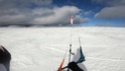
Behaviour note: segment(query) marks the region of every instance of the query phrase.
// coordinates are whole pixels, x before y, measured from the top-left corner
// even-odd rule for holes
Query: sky
[[[125,0],[0,0],[0,26],[9,26],[13,25],[20,26],[65,26],[69,25],[69,17],[72,16],[73,16],[74,21],[74,25],[81,26],[118,26],[125,26]]]

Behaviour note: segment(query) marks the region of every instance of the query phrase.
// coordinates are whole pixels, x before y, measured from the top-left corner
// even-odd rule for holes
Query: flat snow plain
[[[75,52],[76,52],[77,48],[79,48],[79,41],[78,39],[80,36],[82,48],[85,56],[86,56],[86,61],[82,63],[84,67],[82,68],[86,71],[125,71],[125,28],[115,27],[72,27],[74,28],[68,27],[47,27],[49,28],[42,27],[36,28],[38,27],[31,27],[27,28],[19,27],[11,27],[7,28],[0,28],[0,44],[4,46],[10,52],[12,56],[11,65],[10,67],[11,71],[56,71],[63,57],[67,50],[66,60],[64,66],[67,65],[68,59],[68,52],[69,44],[72,43],[72,51]]]

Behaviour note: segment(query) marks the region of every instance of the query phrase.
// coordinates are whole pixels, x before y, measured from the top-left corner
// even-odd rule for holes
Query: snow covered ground
[[[10,52],[12,56],[11,65],[11,71],[56,71],[61,61],[64,56],[65,52],[67,51],[69,47],[69,43],[72,41],[73,46],[72,48],[73,52],[76,52],[76,50],[79,46],[78,37],[82,38],[81,39],[82,47],[85,57],[86,55],[86,61],[82,63],[87,70],[88,71],[125,71],[125,28],[101,27],[73,27],[75,28],[67,27],[57,27],[59,28],[53,27],[45,28],[41,27],[37,28],[36,27],[24,28],[16,28],[10,27],[12,28],[0,28],[0,44],[1,44],[7,48]],[[65,65],[66,65],[68,60],[67,60],[66,59]],[[72,40],[71,39],[71,35],[69,34],[72,34]],[[67,54],[67,59],[68,59],[68,52]]]

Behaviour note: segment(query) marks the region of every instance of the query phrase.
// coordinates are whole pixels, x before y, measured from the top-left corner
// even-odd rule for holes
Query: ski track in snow
[[[55,28],[57,27],[47,28],[42,28],[44,27],[38,28],[34,27],[28,28],[14,28],[10,27],[12,28],[0,28],[0,43],[8,49],[12,55],[11,66],[11,71],[56,71],[61,61],[65,54],[66,53],[67,55],[66,60],[64,66],[67,65],[68,60],[68,53],[65,52],[68,51],[69,46],[69,42],[70,44],[72,41],[73,46],[72,48],[73,52],[77,52],[76,51],[79,46],[78,38],[80,37],[81,39],[82,48],[85,56],[86,56],[86,61],[81,65],[79,66],[86,70],[87,71],[125,71],[125,32],[125,28],[101,27],[79,27],[73,28],[63,27]],[[71,36],[72,33],[72,38]]]

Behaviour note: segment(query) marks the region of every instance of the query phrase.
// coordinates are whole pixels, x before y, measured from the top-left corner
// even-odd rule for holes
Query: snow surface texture
[[[67,57],[66,58],[65,65],[63,66],[67,65],[68,59],[68,54],[69,44],[71,43],[73,44],[72,49],[73,52],[76,52],[79,47],[78,37],[82,38],[81,39],[81,43],[84,54],[86,56],[86,60],[84,63],[83,61],[84,69],[88,69],[85,71],[125,71],[125,28],[97,27],[77,27],[73,28],[69,27],[70,28],[66,27],[60,28],[62,27],[54,28],[38,28],[34,27],[30,28],[14,28],[10,27],[12,28],[0,28],[0,44],[4,46],[11,53],[12,57],[11,64],[11,68],[10,66],[11,71],[56,71],[62,60],[62,57],[63,59],[65,52]],[[72,35],[72,36],[70,35],[71,33]],[[67,50],[67,54],[66,52]]]

